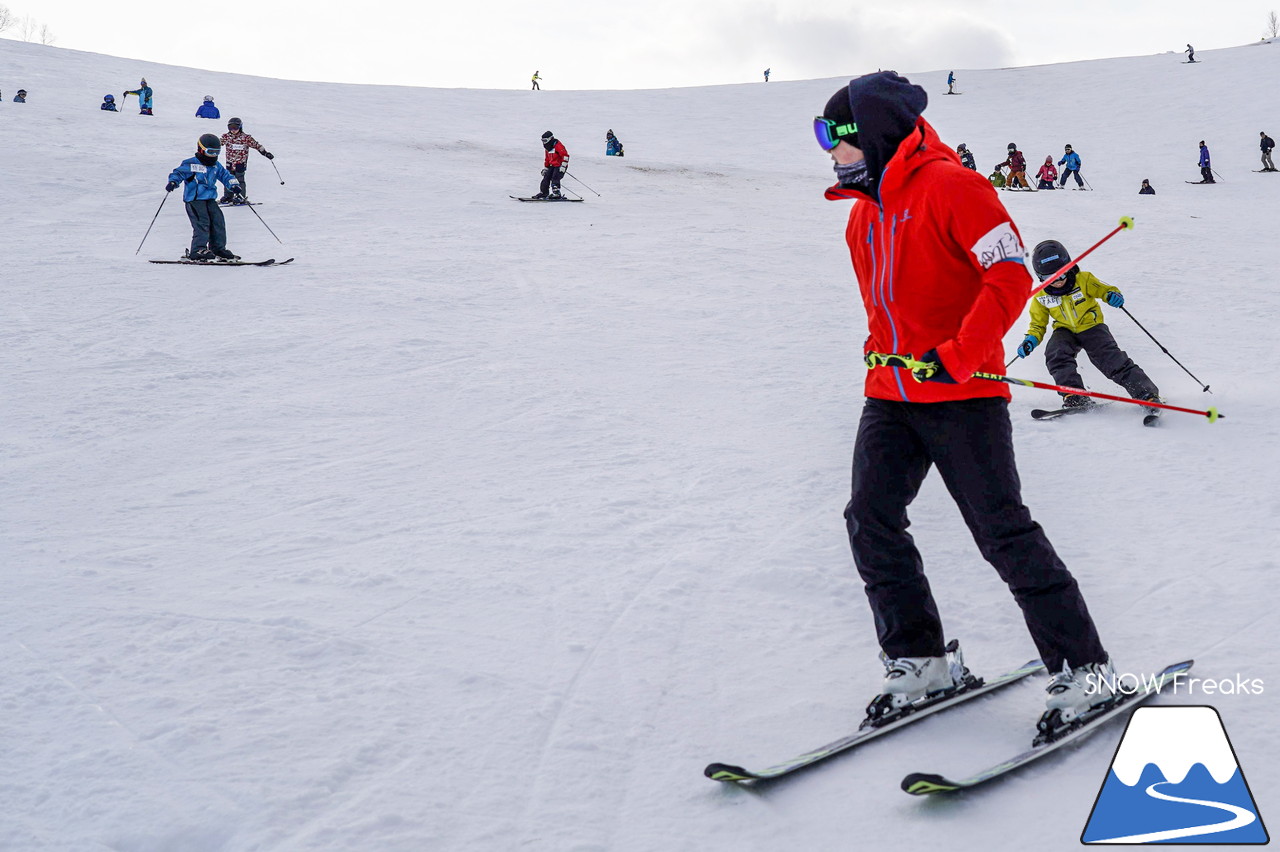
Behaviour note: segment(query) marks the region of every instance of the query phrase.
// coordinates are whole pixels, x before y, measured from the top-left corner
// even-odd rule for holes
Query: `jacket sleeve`
[[[181,183],[190,180],[193,175],[187,163],[180,163],[170,174],[168,180]]]
[[[1120,293],[1119,289],[1102,281],[1090,273],[1084,279],[1082,290],[1086,295],[1096,299],[1104,300],[1108,294],[1113,292]]]
[[[1025,249],[1019,232],[990,184],[969,172],[964,174],[973,176],[973,180],[951,180],[936,189],[948,197],[950,216],[948,227],[953,243],[949,250],[963,253],[968,264],[981,279],[979,290],[954,337],[935,348],[949,374],[959,382],[967,381],[993,351],[1000,357],[1004,336],[1022,314],[1031,290],[1030,275],[1025,266]]]
[[[219,162],[216,167],[214,175],[216,179],[222,182],[226,187],[239,186],[238,180]]]
[[[1030,324],[1026,334],[1035,336],[1039,342],[1044,342],[1050,316],[1048,309],[1036,299],[1031,299]]]

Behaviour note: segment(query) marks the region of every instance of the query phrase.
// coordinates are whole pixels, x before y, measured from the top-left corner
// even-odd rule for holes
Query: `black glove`
[[[271,153],[266,151],[261,151],[262,155],[268,159],[273,160],[275,156]]]
[[[166,192],[171,192],[178,187],[178,183],[177,182],[170,180],[165,187]]]
[[[541,171],[541,176],[545,176],[549,173],[547,168],[543,168]]]
[[[567,175],[567,164],[560,167],[559,171],[562,176]]]
[[[229,188],[230,193],[234,196],[243,196],[244,192],[244,187],[238,184]]]
[[[912,375],[916,380],[922,382],[931,381],[952,384],[956,383],[955,379],[951,377],[939,359],[936,349],[932,349],[919,359],[926,366],[913,370]]]

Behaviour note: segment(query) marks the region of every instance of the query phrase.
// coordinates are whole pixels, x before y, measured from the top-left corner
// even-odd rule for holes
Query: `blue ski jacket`
[[[152,108],[152,103],[153,91],[151,87],[143,85],[139,89],[126,91],[125,95],[133,94],[138,96],[140,108]]]
[[[220,119],[220,112],[213,102],[203,102],[195,114],[198,117],[212,119]]]
[[[1201,146],[1200,150],[1199,167],[1202,168],[1207,168],[1211,167],[1209,149],[1205,146]]]
[[[1079,156],[1074,151],[1064,155],[1062,159],[1057,162],[1059,166],[1065,165],[1067,169],[1079,171],[1081,163]]]
[[[220,181],[229,189],[233,186],[239,186],[237,179],[219,162],[215,162],[213,166],[207,167],[199,161],[198,157],[193,156],[185,160],[170,173],[169,180],[183,183],[183,202],[199,200],[216,200],[219,196],[216,182]]]

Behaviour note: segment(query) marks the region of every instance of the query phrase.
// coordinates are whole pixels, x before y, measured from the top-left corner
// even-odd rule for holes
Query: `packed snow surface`
[[[865,322],[842,233],[849,206],[821,198],[834,176],[809,127],[841,79],[652,91],[491,91],[331,85],[232,76],[5,41],[0,50],[0,257],[0,580],[0,847],[9,850],[592,850],[1075,849],[1121,733],[1119,724],[994,786],[941,800],[916,800],[897,789],[907,771],[967,774],[1026,745],[1043,704],[1040,679],[976,701],[769,788],[738,789],[702,777],[710,760],[765,767],[853,731],[881,677],[873,626],[846,544],[842,516],[861,397]],[[1260,678],[1266,692],[1167,696],[1157,702],[1217,706],[1264,817],[1280,819],[1276,630],[1280,415],[1275,352],[1280,174],[1259,174],[1258,132],[1280,133],[1271,83],[1280,71],[1280,44],[1202,52],[1194,68],[1175,54],[1004,70],[957,70],[959,96],[944,97],[946,72],[906,73],[932,95],[926,115],[949,144],[968,143],[985,174],[1015,141],[1034,168],[1072,143],[1094,192],[1002,193],[1028,244],[1054,237],[1078,253],[1130,214],[1137,220],[1084,265],[1124,291],[1133,318],[1107,311],[1115,335],[1175,405],[1222,410],[1222,422],[1174,412],[1147,430],[1136,407],[1116,404],[1087,417],[1036,423],[1028,411],[1056,403],[1050,392],[1017,387],[1011,409],[1026,501],[1080,582],[1118,669],[1142,674],[1187,657],[1214,683]],[[977,673],[995,675],[1036,655],[1011,596],[980,556],[936,475],[912,506],[913,527],[948,629]],[[234,114],[277,158],[250,157],[249,191],[262,207],[226,210],[232,250],[248,259],[298,257],[283,269],[154,266],[146,259],[178,257],[191,233],[179,199],[162,192],[169,170]],[[507,197],[535,192],[547,128],[567,144],[582,205],[521,205]],[[155,116],[99,111],[102,94],[134,88],[141,75],[155,88]],[[1208,141],[1221,182],[1195,187],[1199,140]],[[1040,351],[1010,374],[1049,381]],[[195,119],[203,94],[214,94],[224,121]],[[603,156],[608,128],[627,146],[625,159]],[[1159,345],[1213,389],[1205,394]],[[1095,390],[1117,389],[1085,364]]]

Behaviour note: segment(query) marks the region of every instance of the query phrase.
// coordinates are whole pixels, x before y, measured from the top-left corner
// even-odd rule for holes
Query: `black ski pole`
[[[144,243],[160,212],[170,193],[166,191],[165,195],[162,199],[161,203],[157,209],[156,213],[148,227],[138,248],[135,252],[135,256],[139,253],[141,248]]]
[[[591,191],[599,197],[600,197],[600,194],[570,173],[566,171],[566,175],[567,175],[577,181],[585,187],[590,191]]]
[[[1211,168],[1210,170],[1213,175],[1215,175],[1220,182],[1225,182],[1221,175],[1215,170]]]
[[[280,239],[265,222],[257,211],[253,209],[253,205],[245,205],[250,207],[251,211],[262,223],[271,234],[279,243],[283,244]]]
[[[1165,347],[1131,314],[1127,308],[1121,306],[1120,309],[1128,315],[1132,321],[1152,339],[1160,349],[1174,361],[1181,368],[1202,387],[1202,392],[1211,392],[1209,386],[1203,383],[1173,356],[1166,347]]]
[[[277,172],[277,175],[280,179],[280,184],[284,186],[285,182],[279,172],[278,168],[274,163],[274,158],[269,161],[272,163],[273,167]]]
[[[583,198],[579,194],[562,186],[562,191],[570,194],[577,198]]]

